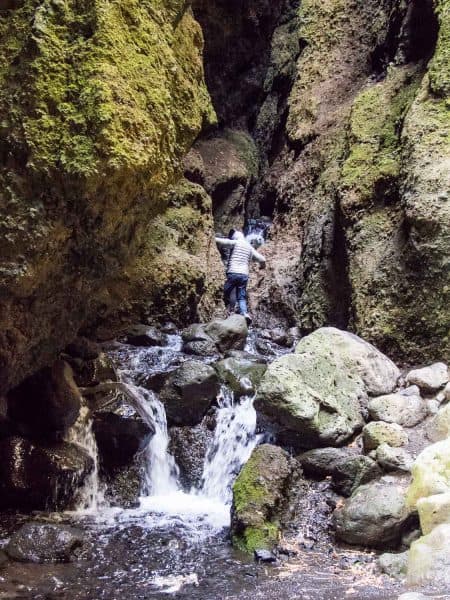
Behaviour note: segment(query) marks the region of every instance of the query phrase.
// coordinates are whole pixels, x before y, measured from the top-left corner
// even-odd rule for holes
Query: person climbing
[[[236,296],[240,313],[245,317],[248,324],[251,324],[252,320],[248,312],[247,305],[247,286],[249,275],[249,264],[252,258],[259,262],[264,269],[266,262],[265,257],[256,251],[245,238],[242,232],[232,229],[229,234],[228,238],[216,237],[215,240],[218,246],[231,249],[227,264],[226,275],[226,281],[224,287],[224,301],[227,307],[233,309],[230,302],[232,293],[236,291]]]

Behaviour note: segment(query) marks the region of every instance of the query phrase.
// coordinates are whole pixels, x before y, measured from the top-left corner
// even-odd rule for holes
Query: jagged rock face
[[[118,306],[128,311],[147,297],[148,313],[156,306],[156,316],[166,309],[169,296],[172,317],[185,319],[196,311],[208,288],[205,233],[210,225],[208,200],[194,189],[178,189],[167,196],[168,186],[173,183],[182,158],[203,126],[215,119],[203,78],[201,32],[185,2],[165,0],[157,4],[148,0],[115,4],[66,2],[40,3],[34,0],[3,5],[0,11],[0,176],[0,284],[2,303],[0,322],[0,389],[5,390],[42,365],[74,337],[80,326],[100,315],[108,315]],[[208,264],[218,261],[214,247]]]

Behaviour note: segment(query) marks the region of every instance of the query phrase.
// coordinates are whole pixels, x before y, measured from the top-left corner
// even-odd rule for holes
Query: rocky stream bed
[[[137,325],[117,340],[99,346],[82,339],[68,347],[53,370],[53,387],[39,388],[39,381],[28,381],[14,396],[32,391],[46,409],[45,423],[58,423],[52,445],[27,435],[27,420],[9,412],[2,426],[16,428],[15,435],[2,439],[4,461],[2,490],[0,598],[126,599],[151,598],[234,599],[299,597],[305,600],[387,600],[423,598],[404,594],[424,592],[426,597],[448,598],[448,543],[426,546],[427,538],[421,537],[416,507],[439,495],[439,508],[418,508],[423,534],[447,526],[448,471],[438,465],[438,455],[413,462],[425,447],[429,453],[448,436],[448,371],[444,365],[403,373],[386,357],[356,336],[328,327],[298,341],[299,330],[248,330],[244,319],[234,315],[226,320],[192,326],[179,333],[171,323],[162,328]],[[434,557],[435,563],[415,579],[416,566],[405,552],[413,542]],[[81,403],[71,420],[55,399],[65,385]],[[8,509],[8,501],[22,505],[22,513]]]

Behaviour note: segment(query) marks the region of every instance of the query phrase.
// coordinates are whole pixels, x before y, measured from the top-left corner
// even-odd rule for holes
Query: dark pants
[[[229,305],[231,296],[234,290],[236,291],[236,297],[238,302],[240,314],[247,314],[247,290],[248,276],[246,275],[235,273],[227,273],[227,279],[224,286],[224,301],[227,307]]]

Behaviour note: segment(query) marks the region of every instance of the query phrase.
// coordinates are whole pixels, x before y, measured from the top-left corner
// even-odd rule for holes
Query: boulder
[[[444,440],[450,437],[450,403],[440,408],[437,413],[433,419],[429,424],[427,428],[427,436],[431,441],[436,442]]]
[[[373,346],[354,334],[331,327],[325,327],[317,330],[300,341],[295,352],[318,352],[333,359],[337,358],[344,363],[346,369],[353,374],[360,376],[369,395],[376,396],[389,393],[393,391],[400,376],[400,371],[392,361]]]
[[[345,496],[350,496],[357,487],[374,479],[381,476],[382,472],[378,466],[371,458],[357,454],[354,450],[347,448],[322,448],[311,450],[300,455],[298,460],[302,466],[304,473],[308,475],[324,477],[331,476],[334,489],[339,493]]]
[[[87,476],[93,470],[93,460],[81,447],[74,444],[62,443],[47,445],[41,445],[17,436],[13,436],[0,441],[0,451],[2,458],[0,465],[0,504],[2,508],[12,508],[16,510],[60,510],[69,506],[78,488],[82,486]]]
[[[201,324],[194,324],[183,330],[182,335],[183,344],[182,349],[184,353],[199,356],[213,356],[217,354],[218,350],[215,342],[205,331],[205,325]]]
[[[376,459],[379,465],[386,471],[393,471],[398,470],[406,472],[410,472],[414,461],[410,454],[408,454],[403,448],[394,448],[384,442],[376,448]]]
[[[163,346],[167,344],[168,340],[167,336],[155,327],[149,326],[142,324],[137,324],[129,329],[126,334],[126,343],[131,345],[140,347]]]
[[[246,319],[241,315],[236,315],[231,316],[224,320],[215,320],[206,325],[205,330],[206,334],[211,338],[212,338],[220,352],[223,353],[230,349],[242,350],[244,349],[248,333],[248,329]]]
[[[214,364],[215,368],[221,381],[230,387],[234,393],[236,398],[246,395],[253,394],[257,388],[264,374],[267,369],[267,365],[256,360],[230,358],[226,358]]]
[[[389,445],[392,447],[400,447],[408,443],[408,436],[401,426],[394,423],[387,423],[379,421],[368,423],[363,430],[363,438],[364,448],[366,452],[376,449],[380,445],[384,443]]]
[[[92,360],[96,359],[99,355],[101,351],[100,347],[97,343],[92,341],[85,337],[80,336],[82,337],[78,337],[65,348],[65,353],[74,358],[79,358],[83,360]]]
[[[169,452],[173,455],[180,470],[179,478],[184,490],[188,491],[194,488],[199,489],[201,486],[204,462],[208,448],[212,441],[214,434],[206,425],[203,420],[201,424],[194,427],[174,427],[170,428],[170,437]]]
[[[82,388],[87,387],[92,387],[108,381],[115,382],[119,381],[119,379],[114,362],[106,353],[102,352],[94,360],[88,360],[74,359],[69,361],[74,371],[74,378],[77,385]]]
[[[450,524],[445,524],[434,528],[429,534],[420,538],[412,544],[409,552],[408,563],[407,580],[410,585],[420,585],[430,583],[437,587],[442,585],[446,586],[450,586]]]
[[[274,429],[280,444],[293,447],[298,450],[323,446],[337,446],[342,445],[364,426],[363,409],[367,401],[367,394],[364,382],[355,370],[350,367],[347,362],[327,347],[312,348],[307,340],[316,334],[312,334],[300,342],[295,353],[283,356],[270,364],[261,382],[255,401],[255,407],[260,414],[258,419],[263,426],[267,423]]]
[[[188,360],[178,368],[169,374],[158,396],[165,406],[168,421],[169,425],[189,425],[194,426],[200,423],[212,403],[216,398],[220,390],[219,379],[213,367],[194,360]]]
[[[280,327],[270,330],[270,338],[273,342],[282,347],[290,348],[294,344],[294,340],[293,336],[289,334],[286,330]]]
[[[416,504],[419,515],[421,529],[424,535],[428,534],[436,527],[443,524],[450,524],[450,491],[443,493],[434,495],[419,499]]]
[[[69,562],[75,558],[76,551],[84,545],[84,539],[83,532],[72,527],[47,523],[39,523],[31,522],[24,525],[12,535],[5,549],[9,557],[14,560],[22,562],[43,563]]]
[[[155,432],[154,427],[148,421],[144,420],[136,408],[124,394],[117,390],[113,389],[111,391],[94,395],[89,397],[89,402],[93,418],[93,429],[97,444],[102,468],[107,471],[130,463],[134,456],[145,449]]]
[[[19,423],[26,431],[30,431],[35,435],[57,438],[62,437],[78,418],[81,405],[81,394],[74,380],[72,368],[66,361],[58,360],[51,367],[47,367],[22,382],[19,386],[10,391],[8,395],[8,415],[10,419]]]
[[[370,416],[373,420],[391,423],[396,423],[404,427],[412,427],[424,420],[427,415],[427,407],[425,402],[421,399],[420,395],[405,395],[396,393],[382,396],[370,400],[368,407]]]
[[[355,455],[335,464],[335,471],[332,477],[333,487],[337,492],[344,496],[349,496],[358,488],[363,484],[367,483],[381,476],[382,474],[381,469],[374,460],[366,456],[360,455]]]
[[[280,448],[265,443],[254,450],[249,460],[243,467],[233,486],[232,522],[231,527],[233,544],[240,549],[249,553],[263,549],[270,550],[274,548],[278,540],[280,525],[279,520],[282,504],[286,496],[286,489],[293,474],[294,463],[287,453]]]
[[[407,375],[406,378],[407,383],[417,385],[423,392],[430,393],[436,392],[443,387],[444,387],[449,380],[448,366],[443,363],[436,363],[434,364],[423,368],[410,371]]]
[[[408,508],[405,501],[406,490],[408,483],[407,479],[391,476],[385,476],[379,480],[360,486],[348,500],[335,511],[336,537],[346,543],[372,547],[382,547],[395,546],[400,542],[402,530],[410,517],[411,512]]]
[[[397,579],[403,579],[406,575],[407,571],[408,557],[408,552],[404,552],[402,553],[385,553],[381,555],[378,559],[378,564],[381,572],[386,574]]]
[[[450,439],[436,443],[424,449],[417,458],[412,469],[412,482],[408,492],[408,503],[411,507],[415,507],[419,499],[438,494],[446,493],[450,491]]]

